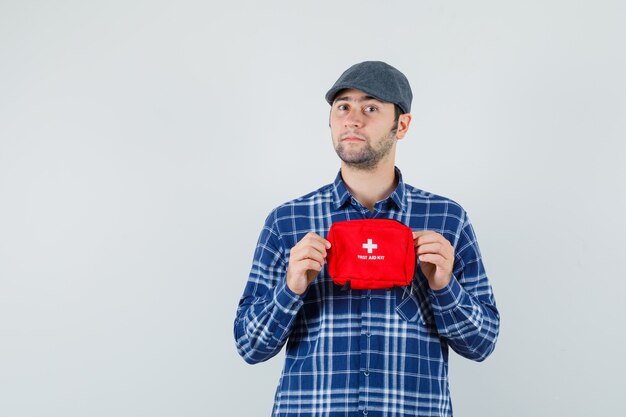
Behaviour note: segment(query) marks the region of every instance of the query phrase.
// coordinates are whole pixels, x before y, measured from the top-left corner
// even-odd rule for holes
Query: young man
[[[482,361],[493,351],[499,331],[499,316],[472,226],[464,210],[456,202],[417,189],[405,183],[395,164],[396,143],[406,135],[411,122],[410,109],[412,94],[408,81],[402,73],[385,63],[368,61],[354,65],[344,72],[325,96],[331,106],[330,123],[333,144],[341,162],[341,169],[334,182],[302,197],[279,206],[270,213],[261,232],[248,281],[238,307],[234,328],[238,351],[247,363],[257,363],[275,356],[286,342],[286,360],[275,397],[273,416],[452,416],[452,409],[447,377],[448,347],[470,360]],[[335,284],[329,274],[327,256],[334,249],[326,238],[332,223],[360,219],[394,219],[411,228],[416,259],[415,275],[407,286],[378,289],[351,289]]]

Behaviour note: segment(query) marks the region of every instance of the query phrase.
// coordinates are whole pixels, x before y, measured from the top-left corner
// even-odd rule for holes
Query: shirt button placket
[[[363,331],[362,335],[365,336],[362,344],[365,348],[362,354],[362,358],[364,366],[363,379],[363,384],[362,389],[364,390],[362,400],[363,398],[363,414],[368,415],[368,398],[367,394],[369,391],[370,386],[369,379],[370,373],[371,337],[371,322],[372,318],[371,311],[372,311],[371,304],[372,299],[371,290],[367,290],[363,296],[364,307],[363,310],[365,313],[363,323]]]

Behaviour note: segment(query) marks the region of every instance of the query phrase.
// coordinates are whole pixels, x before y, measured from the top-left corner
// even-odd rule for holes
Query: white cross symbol
[[[361,246],[365,249],[367,249],[369,255],[370,254],[373,252],[373,249],[377,249],[378,245],[373,243],[372,240],[373,239],[368,239],[367,243],[365,243]]]

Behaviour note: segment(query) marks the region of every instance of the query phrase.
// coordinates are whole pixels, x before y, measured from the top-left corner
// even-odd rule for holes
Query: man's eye
[[[378,109],[374,106],[368,106],[364,108],[364,111],[367,112],[374,112]]]
[[[347,106],[344,104],[339,104],[337,107],[338,110],[343,111],[347,110]]]

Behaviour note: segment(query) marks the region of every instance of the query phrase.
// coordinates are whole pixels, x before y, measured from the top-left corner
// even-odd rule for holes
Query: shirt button
[[[368,410],[366,409],[364,409],[363,412],[364,415],[367,415],[368,414]]]
[[[365,376],[369,376],[370,374],[369,370],[366,370],[364,373]]]
[[[371,333],[369,332],[368,331],[365,335],[367,336],[365,337],[369,337],[367,338],[371,337]]]

